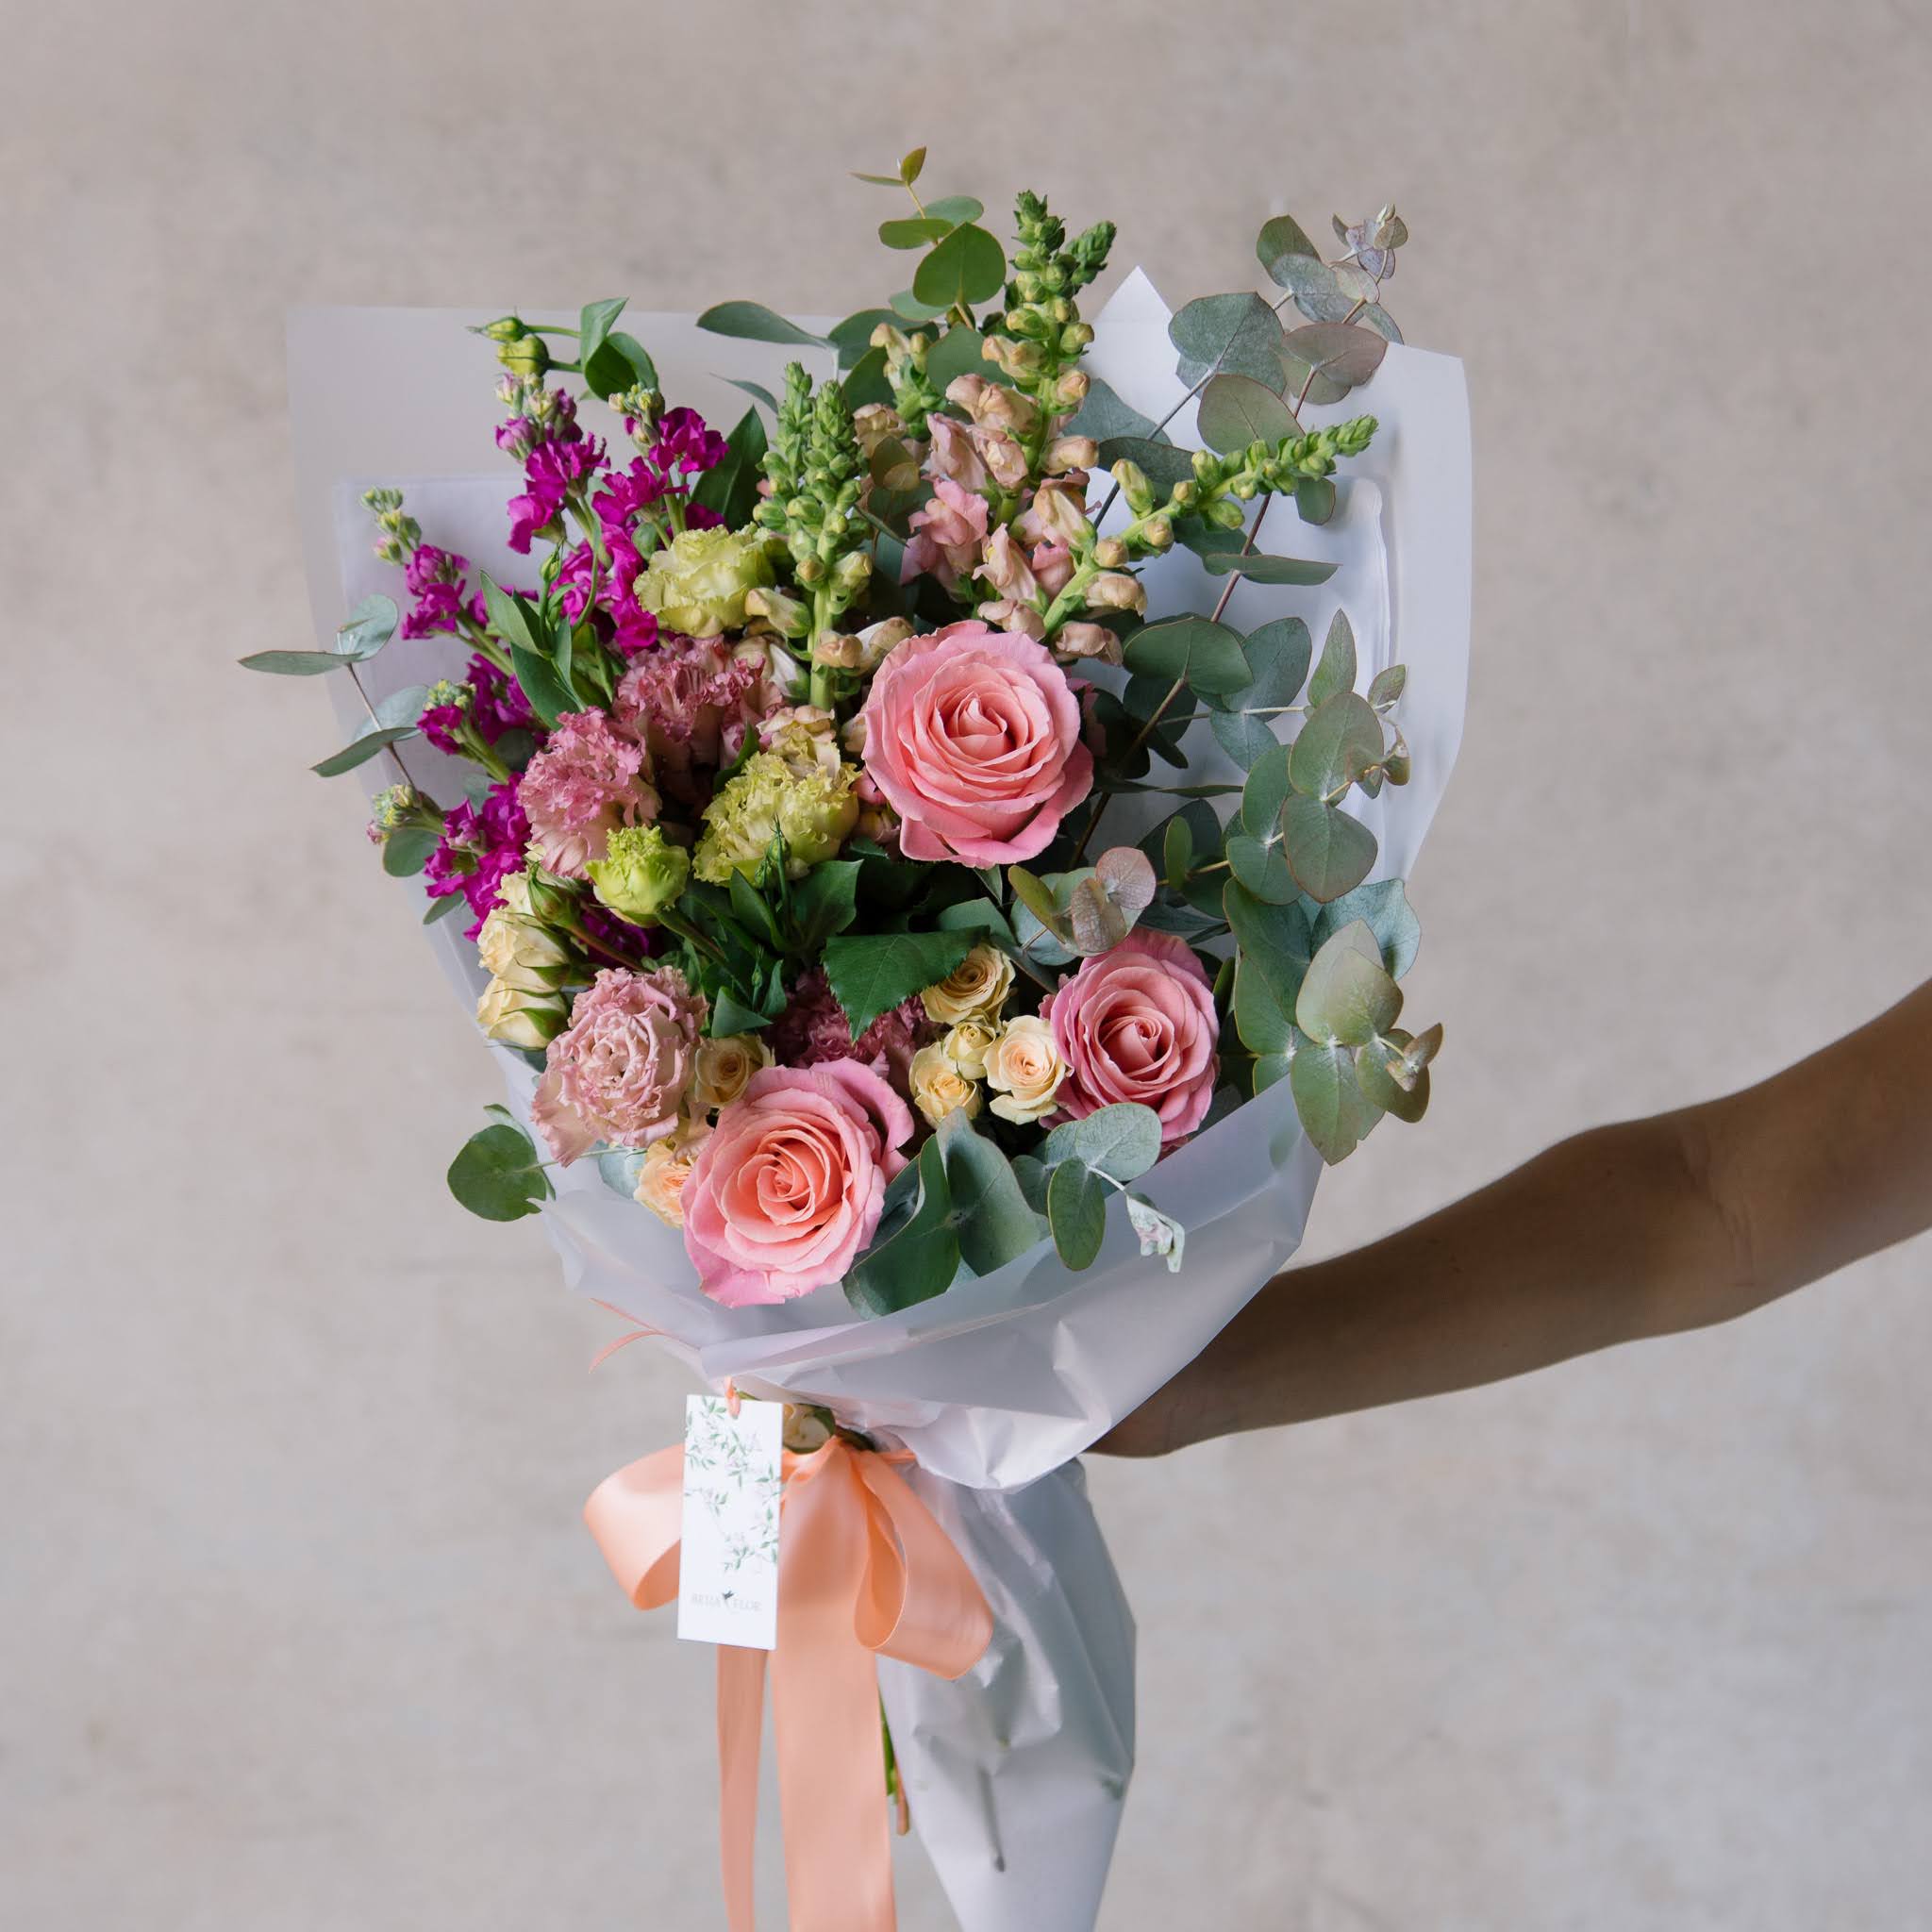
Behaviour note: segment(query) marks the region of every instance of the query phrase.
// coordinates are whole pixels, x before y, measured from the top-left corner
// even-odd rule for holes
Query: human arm
[[[1878,1018],[1761,1084],[1724,1098],[1576,1135],[1466,1198],[1371,1246],[1277,1276],[1197,1359],[1095,1446],[1116,1454],[1155,1455],[1217,1436],[1394,1403],[1501,1379],[1614,1344],[1725,1322],[1932,1225],[1932,981]]]

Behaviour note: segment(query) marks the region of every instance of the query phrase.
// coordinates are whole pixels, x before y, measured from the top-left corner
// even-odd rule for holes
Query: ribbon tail
[[[729,1932],[754,1932],[754,1850],[757,1824],[758,1774],[767,1654],[759,1649],[724,1645],[718,1647],[717,1728],[720,1768],[721,1845],[724,1893]]]
[[[779,1642],[773,1662],[774,1722],[791,1932],[895,1932],[890,1832],[875,1666],[855,1631],[855,1600],[866,1565],[868,1532],[864,1494],[850,1456],[841,1450],[788,1491],[778,1605]]]

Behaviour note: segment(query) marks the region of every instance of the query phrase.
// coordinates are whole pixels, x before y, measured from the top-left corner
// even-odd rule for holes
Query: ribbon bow
[[[874,1653],[882,1653],[951,1679],[973,1668],[991,1640],[991,1609],[957,1549],[893,1465],[910,1456],[859,1449],[836,1436],[808,1456],[784,1452],[776,1650],[770,1654],[788,1892],[792,1932],[893,1932],[895,1922],[882,1765]],[[676,1444],[608,1476],[586,1504],[585,1518],[621,1586],[639,1609],[659,1607],[677,1596],[684,1451]],[[718,1648],[718,1728],[724,1889],[730,1932],[754,1932],[753,1861],[766,1651],[721,1644]]]

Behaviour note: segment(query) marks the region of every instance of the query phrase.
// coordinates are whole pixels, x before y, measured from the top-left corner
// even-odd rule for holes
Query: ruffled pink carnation
[[[808,1069],[774,1067],[756,1074],[741,1095],[724,1108],[681,1190],[685,1244],[706,1294],[727,1307],[769,1304],[802,1296],[842,1277],[872,1237],[880,1219],[886,1185],[907,1163],[903,1146],[914,1128],[909,1108],[877,1075],[847,1058]]]
[[[519,782],[517,799],[527,816],[544,865],[558,874],[582,879],[588,862],[605,858],[609,833],[621,826],[650,822],[658,811],[659,798],[651,782],[646,752],[641,744],[614,731],[606,713],[592,710],[560,716],[543,749],[533,758]]]
[[[787,1007],[764,1036],[778,1063],[800,1068],[847,1058],[858,1060],[887,1080],[903,1094],[908,1091],[911,1058],[936,1031],[917,995],[882,1014],[855,1041],[845,1015],[831,992],[824,969],[812,966],[800,974]]]
[[[674,966],[648,972],[603,970],[573,1004],[571,1025],[550,1042],[531,1115],[556,1158],[567,1165],[600,1142],[636,1149],[669,1135],[677,1124],[708,1005]]]
[[[1024,634],[967,620],[901,642],[877,669],[864,706],[865,769],[902,821],[901,850],[910,859],[997,866],[1036,857],[1052,841],[1062,818],[1091,789],[1094,759],[1082,739],[1080,707],[1065,674],[1043,645]]]
[[[1190,947],[1176,935],[1137,930],[1106,953],[1087,959],[1040,1007],[1070,1072],[1058,1095],[1059,1107],[1069,1117],[1082,1118],[1108,1105],[1130,1101],[1152,1108],[1160,1117],[1163,1147],[1172,1146],[1197,1129],[1208,1108],[1218,1074],[1219,1022],[1208,975]]]
[[[701,775],[729,762],[741,744],[743,732],[778,702],[761,651],[737,651],[722,638],[695,640],[670,633],[662,637],[658,648],[637,658],[617,688],[612,709],[619,725],[646,745],[654,776],[672,794],[690,802],[702,796]]]

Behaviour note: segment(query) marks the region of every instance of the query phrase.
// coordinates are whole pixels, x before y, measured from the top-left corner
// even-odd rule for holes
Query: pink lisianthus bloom
[[[517,798],[527,817],[545,867],[562,875],[583,879],[588,862],[605,858],[609,833],[621,826],[649,822],[656,817],[660,800],[650,781],[645,747],[617,733],[605,712],[591,710],[561,715],[543,749],[533,758],[518,784]]]
[[[911,535],[906,547],[901,582],[926,572],[936,575],[948,591],[977,567],[988,532],[988,505],[985,498],[965,489],[943,475],[936,480],[934,500],[912,513],[908,525]]]
[[[742,743],[742,734],[780,702],[761,649],[734,649],[723,637],[693,641],[676,634],[661,634],[659,647],[638,658],[617,687],[612,709],[619,725],[645,744],[654,776],[673,795],[693,803],[705,791],[704,774],[728,762]]]
[[[855,1061],[841,1058],[810,1068],[772,1067],[755,1074],[741,1096],[723,1108],[685,1183],[680,1196],[686,1249],[707,1295],[727,1307],[770,1304],[799,1297],[841,1278],[877,1228],[887,1183],[907,1164],[903,1145],[914,1130],[910,1109],[882,1079]]]
[[[1051,841],[1064,814],[1088,794],[1092,781],[1093,757],[1082,739],[1080,707],[1065,675],[1043,645],[1029,637],[968,619],[902,642],[880,665],[865,702],[865,769],[902,821],[901,850],[910,859],[999,865],[1033,858]]]
[[[690,989],[680,970],[666,967],[648,972],[604,969],[574,1003],[570,1026],[548,1044],[546,1069],[536,1090],[530,1116],[557,1159],[568,1165],[601,1141],[635,1150],[674,1132],[690,1082],[708,1003]]]
[[[1217,1043],[1219,1025],[1209,978],[1189,946],[1176,935],[1137,930],[1106,953],[1087,959],[1042,1002],[1041,1011],[1070,1071],[1057,1096],[1062,1111],[1080,1119],[1111,1103],[1133,1102],[1152,1108],[1160,1118],[1163,1148],[1173,1146],[1197,1129],[1208,1108],[1218,1074]]]

